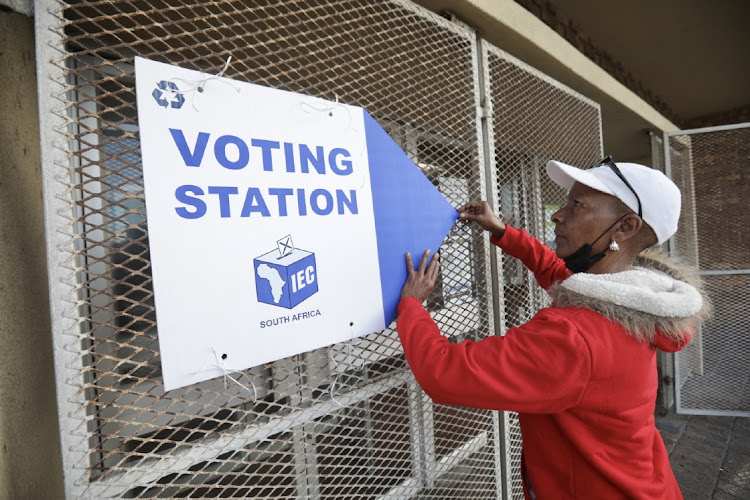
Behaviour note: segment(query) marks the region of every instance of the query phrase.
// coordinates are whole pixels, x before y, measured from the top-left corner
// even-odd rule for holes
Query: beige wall
[[[3,89],[0,101],[0,346],[0,498],[22,498],[45,499],[63,497],[62,476],[50,328],[42,202],[33,18],[0,10],[0,62]]]

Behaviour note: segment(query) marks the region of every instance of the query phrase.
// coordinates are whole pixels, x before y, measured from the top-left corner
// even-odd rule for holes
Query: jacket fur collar
[[[679,265],[677,261],[656,250],[647,250],[638,257],[633,270],[612,274],[594,274],[578,273],[551,287],[550,294],[556,307],[584,307],[595,311],[620,324],[631,334],[641,341],[657,344],[656,336],[662,336],[668,342],[683,345],[690,339],[694,325],[706,317],[709,313],[710,305],[702,290],[700,280],[689,268]]]

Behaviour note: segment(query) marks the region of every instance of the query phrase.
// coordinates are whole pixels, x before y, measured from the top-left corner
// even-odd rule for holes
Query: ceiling
[[[746,0],[632,0],[624,1],[558,0],[552,3],[559,14],[569,20],[604,52],[608,53],[673,111],[675,123],[686,124],[705,116],[750,106],[750,1]]]

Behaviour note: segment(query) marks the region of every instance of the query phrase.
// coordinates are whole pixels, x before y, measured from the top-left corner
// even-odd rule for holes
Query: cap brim
[[[616,195],[605,183],[588,171],[556,161],[552,160],[546,164],[546,170],[549,177],[557,184],[566,190],[569,191],[576,182],[580,183],[598,191],[611,195]]]

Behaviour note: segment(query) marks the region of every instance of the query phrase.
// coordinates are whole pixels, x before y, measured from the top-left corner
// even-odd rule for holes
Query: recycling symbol
[[[174,82],[161,80],[157,85],[157,87],[153,90],[152,95],[158,104],[158,105],[166,108],[169,107],[176,109],[181,108],[185,101],[184,96],[179,91],[178,87]]]

